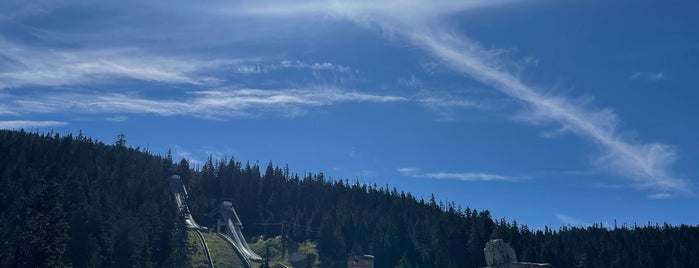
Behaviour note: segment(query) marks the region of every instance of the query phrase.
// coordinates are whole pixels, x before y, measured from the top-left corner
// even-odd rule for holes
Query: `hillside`
[[[61,138],[58,134],[40,134],[0,130],[0,242],[0,267],[57,267],[63,265],[78,267],[128,267],[132,266],[175,267],[185,262],[184,245],[185,230],[179,220],[164,178],[168,175],[168,164],[165,159],[131,148],[126,147],[123,140],[115,145],[107,145],[82,136],[74,137],[70,135]]]
[[[500,237],[511,243],[521,261],[548,262],[560,267],[699,267],[699,226],[678,226],[651,224],[644,226],[622,226],[604,227],[600,224],[586,227],[566,227],[556,230],[546,227],[542,230],[531,230],[525,225],[493,218],[488,211],[461,207],[454,204],[439,202],[432,197],[427,201],[387,186],[365,185],[344,180],[327,180],[323,174],[308,174],[301,176],[290,173],[288,167],[281,168],[268,163],[263,173],[258,165],[243,164],[233,159],[216,161],[209,159],[198,172],[192,171],[185,159],[178,164],[178,169],[192,193],[190,203],[196,217],[206,224],[213,224],[206,214],[217,206],[217,200],[224,198],[232,200],[244,222],[246,235],[272,237],[279,235],[298,244],[307,240],[317,241],[321,262],[320,267],[344,267],[347,253],[359,253],[376,255],[375,267],[484,267],[483,247],[488,240]]]
[[[190,192],[189,204],[194,216],[201,225],[213,226],[216,220],[211,214],[224,198],[233,201],[243,223],[245,236],[271,238],[281,244],[282,257],[306,241],[312,241],[318,251],[320,267],[345,267],[348,252],[376,255],[375,267],[475,267],[484,265],[483,246],[491,238],[502,238],[511,244],[522,261],[549,262],[559,267],[699,267],[699,227],[662,225],[604,227],[600,225],[587,227],[567,227],[557,230],[532,230],[515,222],[493,219],[488,211],[465,208],[433,199],[425,200],[387,186],[365,185],[345,180],[329,180],[322,174],[307,174],[300,176],[270,163],[262,171],[258,165],[244,164],[234,159],[218,160],[209,159],[199,171],[191,168],[186,159],[174,164],[169,156],[161,157],[128,146],[122,135],[113,146],[78,135],[38,134],[19,131],[0,131],[0,253],[0,267],[55,267],[59,266],[92,267],[178,267],[201,264],[201,256],[187,252],[187,233],[177,213],[165,180],[173,172],[180,174]]]

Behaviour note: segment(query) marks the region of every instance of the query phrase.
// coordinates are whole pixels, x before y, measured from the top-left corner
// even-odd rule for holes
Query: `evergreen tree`
[[[43,179],[39,179],[35,183],[27,199],[19,217],[20,219],[16,229],[14,238],[12,264],[16,267],[60,267],[64,266],[62,260],[68,239],[68,225],[65,219],[65,214],[62,208],[61,199],[61,192],[58,186],[54,183],[48,183]]]
[[[188,265],[186,228],[169,192],[167,178],[175,170],[188,188],[192,213],[201,224],[212,226],[216,222],[210,211],[215,211],[223,198],[232,200],[245,226],[244,233],[249,236],[277,236],[284,225],[284,241],[300,243],[309,240],[317,241],[321,267],[345,266],[347,253],[375,254],[375,267],[475,267],[484,265],[483,246],[490,238],[501,238],[511,243],[521,261],[548,262],[560,267],[699,267],[699,226],[658,224],[606,227],[600,224],[587,227],[565,227],[557,229],[530,230],[527,226],[501,219],[494,222],[488,210],[462,209],[449,202],[439,201],[432,194],[427,201],[392,188],[331,179],[321,174],[292,174],[288,167],[280,168],[268,163],[262,175],[258,164],[242,164],[234,159],[209,160],[201,167],[191,167],[186,159],[174,163],[170,153],[165,158],[127,147],[123,133],[112,147],[82,135],[61,137],[55,133],[41,134],[0,130],[0,241],[7,241],[0,244],[0,267],[113,267],[132,266],[155,267],[180,267]]]

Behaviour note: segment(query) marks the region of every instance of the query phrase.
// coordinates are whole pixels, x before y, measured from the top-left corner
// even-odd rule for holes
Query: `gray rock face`
[[[510,247],[509,243],[505,243],[502,239],[495,239],[486,243],[484,250],[485,259],[488,266],[495,266],[510,263],[517,262],[517,258],[514,249]]]

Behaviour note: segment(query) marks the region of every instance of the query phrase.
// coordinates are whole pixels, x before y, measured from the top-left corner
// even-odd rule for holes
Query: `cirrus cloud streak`
[[[42,121],[20,120],[11,120],[9,121],[0,121],[0,129],[25,129],[36,128],[51,127],[55,127],[64,126],[68,124],[67,122],[57,121]]]
[[[253,117],[268,113],[291,117],[303,114],[310,108],[319,107],[342,103],[377,103],[406,101],[408,99],[397,96],[377,95],[354,91],[349,91],[332,88],[297,89],[277,90],[221,88],[209,90],[193,91],[178,99],[169,99],[149,98],[127,93],[111,93],[59,92],[40,95],[22,96],[5,95],[5,101],[10,103],[13,113],[18,114],[66,113],[85,114],[151,114],[163,116],[190,116],[213,119],[220,119],[244,117]]]
[[[670,193],[691,193],[693,186],[689,181],[677,178],[670,173],[676,157],[674,146],[658,143],[646,143],[625,139],[620,129],[616,114],[609,109],[602,109],[578,103],[565,96],[553,96],[544,94],[542,90],[526,83],[503,65],[504,59],[500,50],[483,49],[478,43],[449,29],[447,15],[459,12],[467,12],[476,9],[526,1],[445,1],[437,3],[408,0],[388,3],[378,3],[366,1],[343,2],[339,1],[312,1],[300,6],[292,6],[287,0],[255,5],[248,3],[236,11],[252,16],[264,16],[282,19],[293,17],[306,17],[313,13],[319,13],[329,17],[346,19],[371,28],[378,27],[392,39],[400,39],[423,49],[452,70],[492,88],[520,103],[525,112],[518,117],[530,123],[553,125],[558,129],[573,133],[600,146],[603,152],[594,163],[600,167],[628,179],[633,187],[654,191],[666,195]],[[446,174],[432,174],[428,177],[460,177]],[[465,178],[477,177],[467,173]]]
[[[414,168],[405,167],[401,168],[396,169],[401,175],[409,177],[430,179],[445,180],[456,180],[473,182],[478,181],[509,181],[513,182],[518,180],[517,178],[494,174],[485,173],[463,172],[424,172],[418,168]]]

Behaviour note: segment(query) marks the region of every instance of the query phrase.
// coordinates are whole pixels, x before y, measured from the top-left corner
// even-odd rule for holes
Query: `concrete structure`
[[[242,228],[242,224],[231,201],[225,200],[221,202],[220,211],[220,215],[221,217],[217,223],[217,232],[224,235],[222,236],[231,243],[236,250],[246,259],[255,262],[262,262],[263,259],[250,248],[245,239],[241,231]]]
[[[492,266],[482,267],[485,268],[537,268],[546,267],[550,268],[554,266],[548,263],[538,263],[520,262],[516,262],[514,263],[510,263]]]
[[[177,208],[182,215],[184,219],[187,228],[194,230],[204,250],[207,261],[210,268],[214,268],[213,260],[212,260],[208,246],[200,230],[207,230],[207,228],[198,225],[192,216],[186,203],[185,202],[187,198],[188,194],[186,188],[183,184],[180,176],[175,174],[170,176],[168,182],[172,193],[176,203]]]
[[[374,256],[370,255],[353,255],[355,256],[350,256],[348,259],[348,268],[374,268]]]
[[[206,228],[198,225],[192,216],[186,202],[188,195],[187,191],[185,187],[182,182],[180,175],[171,175],[169,179],[169,184],[175,200],[179,211],[183,214],[186,226],[191,229],[207,230]]]

